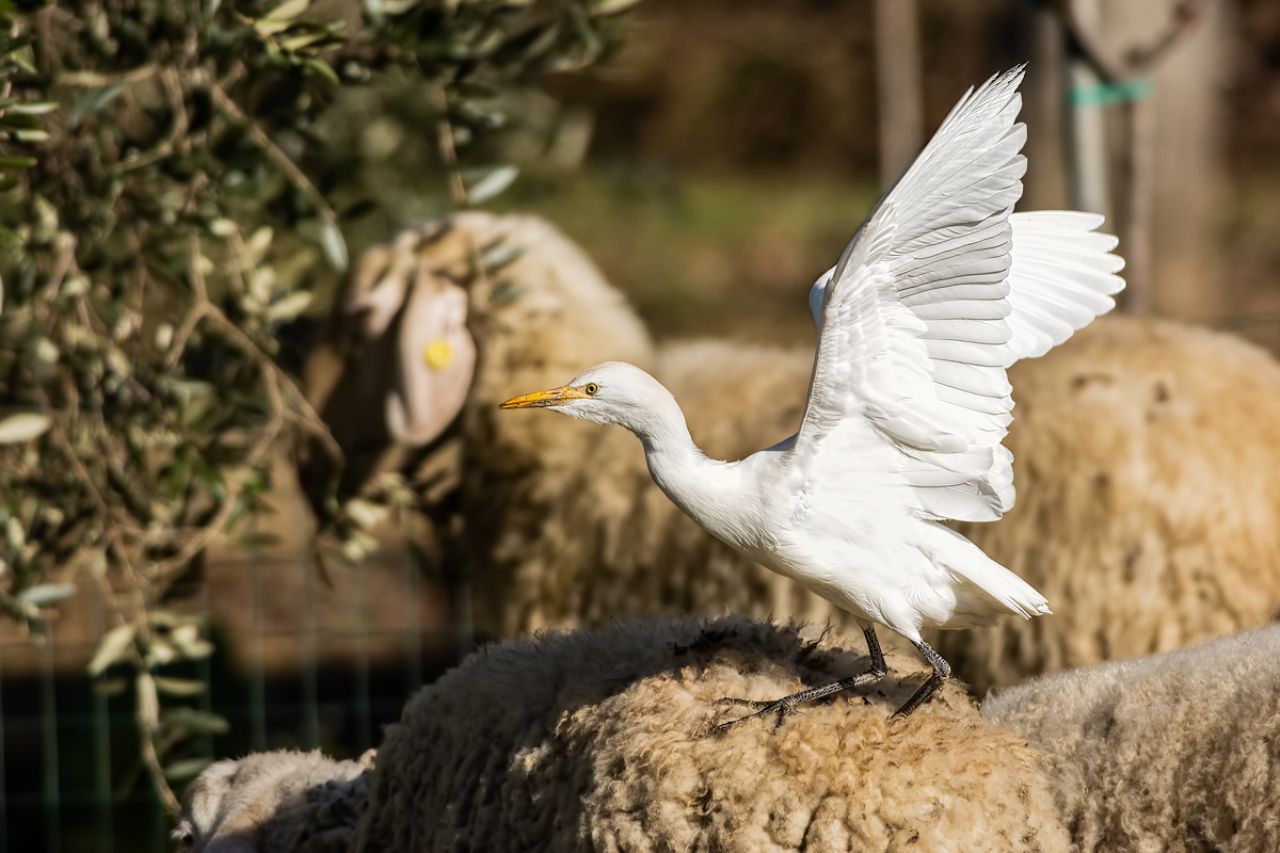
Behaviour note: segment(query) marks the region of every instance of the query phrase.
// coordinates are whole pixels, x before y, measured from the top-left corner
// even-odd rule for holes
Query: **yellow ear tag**
[[[442,370],[448,367],[454,359],[454,353],[451,345],[446,339],[437,339],[427,344],[422,353],[424,364],[434,370]]]

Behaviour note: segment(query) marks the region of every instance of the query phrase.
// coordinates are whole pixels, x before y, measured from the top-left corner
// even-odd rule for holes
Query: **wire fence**
[[[407,550],[378,553],[359,567],[325,575],[305,556],[254,556],[211,559],[180,600],[186,609],[207,616],[218,651],[182,676],[200,679],[206,688],[194,706],[227,719],[227,732],[203,734],[185,746],[185,755],[213,759],[276,748],[322,749],[335,757],[355,757],[379,741],[382,726],[397,719],[406,699],[456,659],[457,639],[447,592]],[[0,642],[0,853],[173,850],[170,822],[141,765],[133,698],[126,685],[107,678],[95,683],[85,669],[99,638],[108,627],[108,605],[87,586],[75,598],[79,605],[54,624],[40,642],[12,636]]]

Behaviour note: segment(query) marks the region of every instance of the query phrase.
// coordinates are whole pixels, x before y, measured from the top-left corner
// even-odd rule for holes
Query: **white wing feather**
[[[1013,506],[1011,455],[1001,444],[1011,420],[1013,403],[1005,369],[1020,358],[1040,355],[1113,306],[1112,295],[1123,287],[1114,238],[1093,232],[1103,220],[1091,214],[1052,212],[1011,215],[1023,187],[1025,126],[1016,122],[1022,69],[1017,67],[965,95],[903,178],[875,209],[834,268],[814,285],[809,300],[821,320],[818,350],[804,420],[792,452],[806,490],[833,496],[870,470],[892,471],[892,496],[882,487],[879,498],[899,500],[907,510],[930,519],[993,520]]]
[[[1095,231],[1105,222],[1102,215],[1073,211],[1039,211],[1013,213],[1009,218],[1012,233],[1011,262],[1008,278],[1010,312],[1005,319],[1011,335],[1008,345],[1008,366],[1021,359],[1038,357],[1065,341],[1077,330],[1115,307],[1113,296],[1124,288],[1125,282],[1117,273],[1124,268],[1124,259],[1112,253],[1118,242],[1115,236]],[[810,288],[809,303],[815,324],[820,330],[825,296],[835,267],[825,272]]]

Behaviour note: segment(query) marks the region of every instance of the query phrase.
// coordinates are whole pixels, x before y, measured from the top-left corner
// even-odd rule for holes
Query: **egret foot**
[[[818,687],[809,688],[774,700],[752,700],[737,698],[724,698],[717,700],[717,704],[746,706],[756,709],[753,713],[716,725],[712,730],[719,735],[738,724],[751,719],[776,714],[775,728],[780,725],[784,717],[795,710],[802,704],[820,699],[848,690],[862,687],[879,682],[888,673],[884,658],[873,628],[867,627],[864,632],[868,647],[871,664],[867,672]]]
[[[934,695],[951,673],[951,669],[948,663],[935,651],[922,641],[913,643],[931,665],[934,671],[924,683],[903,705],[894,712],[892,718],[906,717],[922,704],[927,701]]]

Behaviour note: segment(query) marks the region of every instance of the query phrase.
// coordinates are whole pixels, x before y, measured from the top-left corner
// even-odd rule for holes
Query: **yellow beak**
[[[539,408],[562,405],[573,400],[586,398],[590,395],[581,389],[568,386],[562,386],[557,388],[535,392],[515,397],[500,404],[501,409]]]

